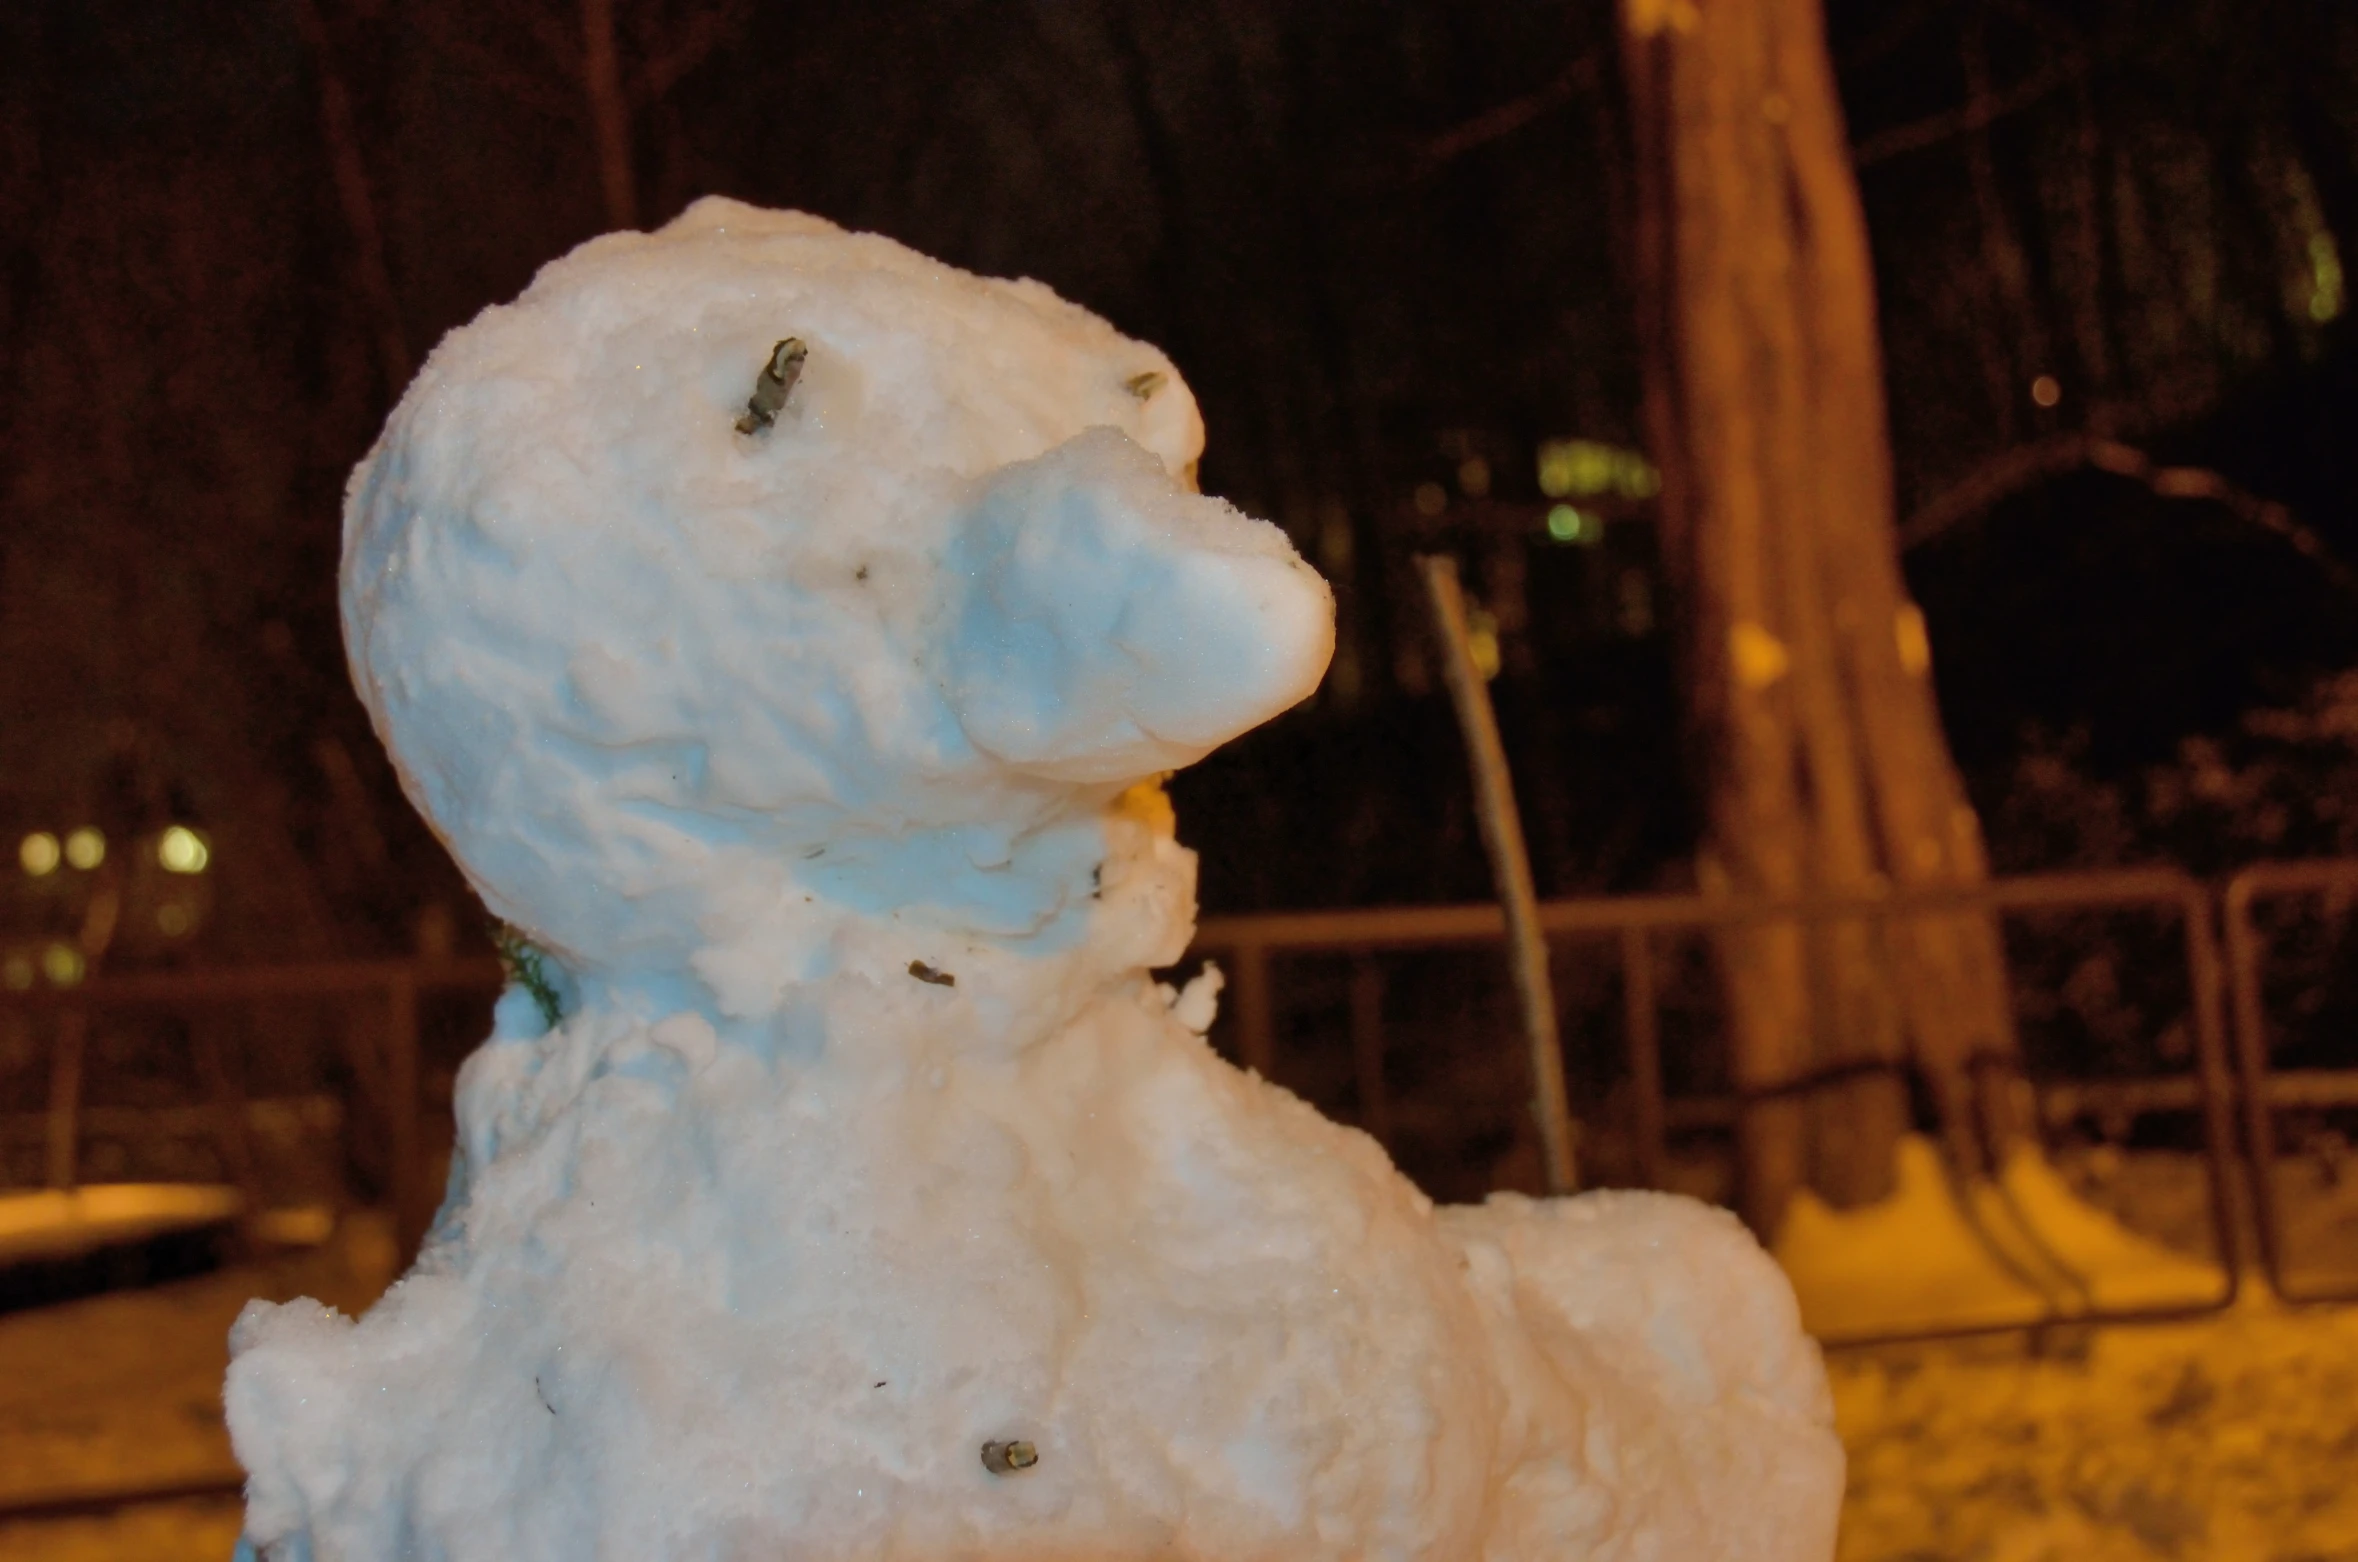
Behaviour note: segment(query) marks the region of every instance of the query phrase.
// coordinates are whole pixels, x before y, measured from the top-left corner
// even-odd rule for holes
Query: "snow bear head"
[[[1013,944],[1044,936],[1090,887],[1108,804],[1133,782],[1182,765],[1306,696],[1332,651],[1332,596],[1274,528],[1191,490],[1203,429],[1191,395],[1166,358],[1035,283],[981,279],[810,217],[706,199],[658,233],[608,235],[547,266],[517,302],[489,310],[439,345],[354,478],[346,510],[341,609],[356,683],[409,791],[493,910],[578,971],[679,969],[792,903],[873,916],[891,913]],[[791,337],[808,351],[773,424],[744,416],[772,347]]]

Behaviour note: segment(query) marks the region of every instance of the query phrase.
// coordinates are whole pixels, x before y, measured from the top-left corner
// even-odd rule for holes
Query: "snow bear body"
[[[251,1306],[237,1328],[227,1398],[260,1555],[323,1562],[783,1557],[1620,1558],[1818,1562],[1830,1555],[1842,1473],[1822,1371],[1781,1276],[1726,1214],[1642,1193],[1436,1211],[1368,1140],[1220,1060],[1203,1041],[1217,979],[1175,993],[1150,979],[1191,937],[1194,869],[1150,780],[1303,697],[1331,650],[1331,598],[1275,530],[1188,490],[1201,422],[1168,362],[1034,285],[985,282],[811,219],[706,201],[663,232],[596,240],[439,348],[353,484],[344,607],[356,678],[412,792],[492,907],[555,956],[571,1010],[552,1028],[518,989],[461,1075],[453,1191],[418,1267],[357,1323],[310,1303]],[[734,425],[774,339],[804,340],[808,366],[772,429]]]

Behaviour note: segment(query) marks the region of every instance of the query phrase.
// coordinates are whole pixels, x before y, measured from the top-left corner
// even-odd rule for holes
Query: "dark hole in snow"
[[[1003,1441],[994,1440],[983,1443],[980,1456],[986,1469],[997,1475],[1008,1475],[1032,1468],[1040,1461],[1034,1444],[1023,1440]]]
[[[870,570],[869,565],[861,564],[855,572],[855,580],[864,582],[869,578]]]
[[[939,970],[921,960],[912,960],[908,966],[908,973],[920,981],[939,986],[953,987],[957,984],[954,974]]]

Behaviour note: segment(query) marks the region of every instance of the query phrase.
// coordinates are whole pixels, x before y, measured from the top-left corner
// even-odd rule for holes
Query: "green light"
[[[1557,504],[1547,512],[1546,528],[1550,537],[1558,542],[1583,544],[1597,541],[1601,535],[1601,523],[1569,504]]]
[[[2331,235],[2320,233],[2312,238],[2309,245],[2313,280],[2308,312],[2315,323],[2324,324],[2339,316],[2344,306],[2344,278],[2338,250]]]

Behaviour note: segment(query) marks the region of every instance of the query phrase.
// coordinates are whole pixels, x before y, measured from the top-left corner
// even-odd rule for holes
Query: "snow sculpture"
[[[252,1304],[237,1326],[226,1401],[248,1485],[247,1547],[279,1562],[803,1557],[1626,1558],[1817,1562],[1830,1556],[1842,1468],[1821,1367],[1780,1274],[1728,1216],[1670,1197],[1626,1193],[1435,1211],[1367,1139],[1219,1060],[1204,1042],[1217,976],[1174,994],[1148,977],[1189,941],[1194,872],[1153,779],[1304,697],[1331,652],[1331,596],[1273,529],[1191,490],[1201,422],[1169,362],[1035,284],[980,280],[813,219],[706,200],[661,232],[601,237],[441,344],[355,480],[347,513],[344,617],[355,677],[410,790],[493,909],[548,951],[565,978],[559,1024],[514,989],[461,1077],[452,1192],[417,1268],[357,1323],[312,1303]]]

